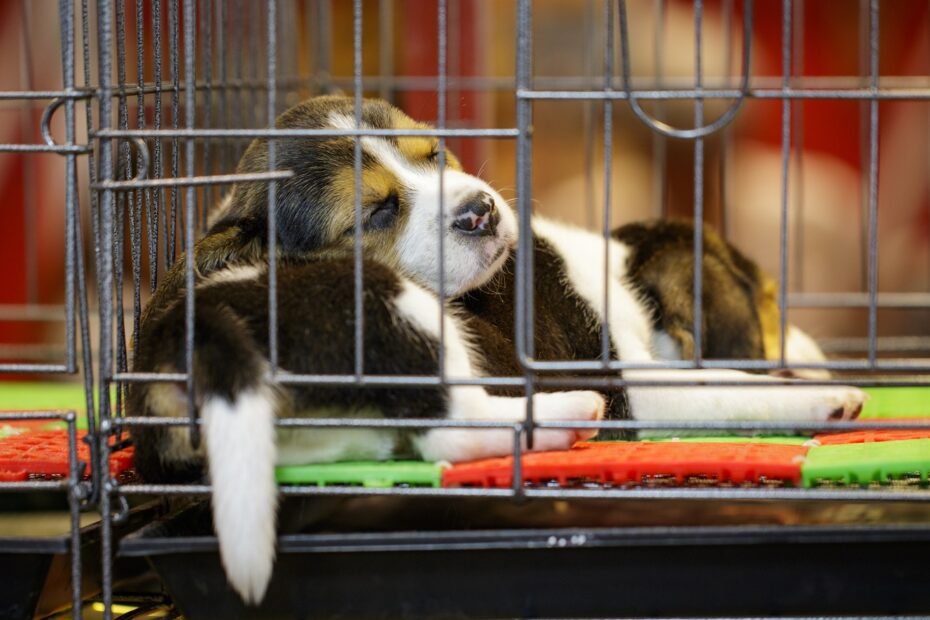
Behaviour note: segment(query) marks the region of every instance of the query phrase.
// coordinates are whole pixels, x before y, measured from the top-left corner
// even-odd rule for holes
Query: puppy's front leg
[[[633,416],[638,420],[670,422],[679,421],[717,421],[821,422],[830,419],[850,420],[858,415],[867,395],[857,388],[845,386],[826,386],[806,385],[800,381],[781,386],[782,380],[768,376],[751,374],[733,370],[710,370],[649,369],[624,371],[625,378],[635,380],[679,383],[683,384],[658,387],[629,387],[628,394]],[[688,385],[697,382],[750,382],[773,383],[771,386],[738,386]]]
[[[410,282],[405,282],[402,292],[395,301],[398,314],[420,333],[428,335],[438,346],[441,340],[444,352],[445,375],[450,378],[463,379],[478,377],[485,363],[482,353],[471,346],[467,325],[450,309],[443,316],[442,339],[440,339],[440,302],[433,294]],[[513,428],[509,427],[492,429],[438,428],[426,431],[413,440],[421,457],[428,460],[460,461],[507,455],[513,451]],[[447,390],[445,418],[457,421],[496,421],[514,424],[525,419],[527,400],[523,397],[492,396],[481,386],[454,385]],[[601,419],[605,410],[605,399],[592,390],[534,394],[534,419],[541,421],[587,421]],[[596,435],[596,429],[547,429],[534,432],[534,450],[567,449],[576,441]]]
[[[428,460],[462,461],[506,455],[513,451],[514,431],[510,428],[493,429],[439,428],[428,431],[415,440],[419,453]],[[501,397],[489,395],[483,388],[462,386],[451,389],[449,418],[454,420],[475,421],[494,421],[518,423],[525,418],[527,399],[523,397]],[[533,396],[534,419],[538,421],[588,421],[602,419],[606,403],[600,394],[590,391],[570,391],[568,392],[538,393]],[[543,429],[534,432],[534,450],[564,450],[577,441],[591,438],[597,433],[596,429]],[[525,437],[522,445],[526,449]]]

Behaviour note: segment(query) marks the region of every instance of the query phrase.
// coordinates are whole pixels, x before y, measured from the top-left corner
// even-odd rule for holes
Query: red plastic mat
[[[67,476],[69,472],[68,451],[68,431],[55,430],[53,431],[34,431],[4,438],[0,442],[0,480],[5,481],[21,480],[33,476]],[[111,475],[117,476],[132,467],[134,450],[130,447],[111,454],[109,465]],[[80,431],[77,435],[77,444],[78,460],[85,466],[81,475],[89,475],[90,449],[83,440],[85,433]]]
[[[817,435],[813,438],[821,445],[831,445],[865,443],[919,439],[930,439],[930,429],[891,429],[887,430],[877,429],[866,430]],[[930,418],[902,418],[898,419],[884,418],[880,420],[869,419],[862,421],[870,423],[892,422],[913,423],[930,423]]]
[[[557,482],[561,485],[590,482],[607,485],[636,484],[653,477],[671,477],[679,484],[698,478],[738,484],[777,480],[799,484],[801,480],[801,466],[808,448],[798,445],[726,443],[593,442],[577,444],[569,451],[530,453],[522,457],[522,475],[525,482],[536,483]],[[447,469],[443,475],[443,486],[507,487],[512,485],[513,456],[459,464]]]

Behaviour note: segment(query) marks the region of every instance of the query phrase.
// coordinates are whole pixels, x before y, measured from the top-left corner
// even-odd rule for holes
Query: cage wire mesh
[[[688,216],[770,250],[767,265],[779,281],[780,360],[707,360],[697,327],[693,359],[662,366],[776,371],[791,368],[784,345],[788,320],[845,324],[822,343],[836,358],[803,367],[829,369],[840,376],[823,382],[863,385],[927,385],[930,289],[927,253],[902,236],[881,238],[883,212],[894,213],[896,193],[878,184],[883,129],[902,124],[883,112],[907,101],[906,119],[925,118],[930,89],[926,68],[884,75],[880,18],[895,19],[890,4],[864,0],[854,6],[858,55],[856,72],[831,74],[810,70],[811,45],[822,42],[805,24],[805,0],[757,8],[751,0],[710,2],[493,2],[442,0],[422,6],[400,1],[246,0],[59,0],[60,85],[41,91],[30,77],[33,25],[23,21],[20,56],[26,66],[19,85],[0,92],[0,109],[16,114],[26,134],[0,146],[0,152],[23,162],[23,187],[34,193],[36,156],[53,153],[64,181],[56,240],[40,239],[29,192],[22,199],[24,296],[0,306],[0,318],[7,322],[59,320],[57,360],[40,359],[22,347],[4,354],[0,374],[79,374],[87,389],[87,425],[93,464],[108,463],[112,439],[133,424],[185,424],[197,435],[193,397],[189,421],[124,418],[125,387],[132,382],[194,383],[190,373],[158,374],[132,371],[132,344],[146,301],[164,275],[206,229],[210,210],[237,181],[267,183],[270,230],[275,230],[276,183],[292,173],[275,167],[274,144],[308,135],[355,137],[356,215],[360,213],[361,136],[433,135],[459,153],[466,168],[513,195],[521,230],[528,231],[535,200],[540,209],[609,235],[613,225],[645,216]],[[604,388],[633,384],[615,371],[643,366],[611,359],[609,332],[603,329],[601,359],[542,361],[534,358],[532,236],[520,234],[517,268],[516,345],[525,370],[524,377],[447,377],[441,362],[436,376],[372,376],[363,368],[363,323],[357,320],[352,375],[295,375],[278,367],[275,234],[270,234],[268,254],[271,374],[281,384],[392,386],[506,385],[523,387],[529,396],[539,386]],[[97,505],[102,516],[102,603],[112,617],[114,522],[125,517],[128,496],[203,495],[209,486],[120,483],[94,465],[92,479],[81,481],[75,412],[26,411],[0,414],[3,420],[59,418],[67,423],[70,474],[62,479],[0,483],[2,491],[53,490],[66,494],[70,505],[74,614],[81,615],[79,510]],[[928,493],[839,489],[524,489],[516,458],[511,489],[372,489],[293,486],[281,488],[284,495],[385,494],[518,497],[746,499],[927,500]],[[274,130],[275,116],[307,96],[344,92],[356,101],[356,130]],[[858,126],[836,128],[860,141],[844,173],[806,148],[813,132],[808,115],[822,122],[826,104],[842,105]],[[360,125],[361,98],[384,97],[436,129],[373,133]],[[278,423],[300,428],[361,427],[425,428],[464,424],[441,420],[293,419]],[[48,244],[63,241],[63,264],[54,305],[41,299],[37,258]],[[765,173],[733,169],[757,154],[740,141],[749,124],[763,124],[771,143]],[[245,174],[235,168],[247,144],[257,136],[271,139],[268,171]],[[817,430],[821,424],[713,423],[674,423],[674,429]],[[703,228],[697,226],[693,238],[695,328],[701,324]],[[740,203],[760,197],[745,186],[768,183],[768,214],[757,232]],[[534,422],[530,398],[525,422],[512,427],[516,455],[535,429],[572,425]],[[815,262],[858,265],[853,286],[808,268]],[[856,212],[829,212],[819,201],[834,190],[860,204]],[[890,254],[892,268],[915,277],[889,279],[897,288],[879,286],[880,248]],[[355,313],[362,316],[362,249],[357,222],[355,249]],[[845,228],[839,257],[822,251],[825,234],[810,227]],[[186,295],[186,366],[193,361],[193,295]],[[662,428],[661,424],[618,420],[591,425],[632,430]],[[564,187],[549,182],[562,166],[577,172]],[[188,261],[185,289],[193,291],[196,273]],[[816,181],[828,172],[839,189]],[[764,28],[756,9],[778,26]],[[30,19],[30,2],[21,2],[23,20]],[[924,186],[905,185],[901,191],[927,192]],[[92,345],[90,323],[100,323]],[[924,178],[926,168],[906,168]]]

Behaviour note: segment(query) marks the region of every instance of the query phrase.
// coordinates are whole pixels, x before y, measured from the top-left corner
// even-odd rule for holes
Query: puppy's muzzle
[[[455,232],[464,235],[478,237],[495,235],[497,226],[500,221],[500,217],[491,195],[484,192],[479,192],[466,200],[454,213],[454,220],[451,226]]]

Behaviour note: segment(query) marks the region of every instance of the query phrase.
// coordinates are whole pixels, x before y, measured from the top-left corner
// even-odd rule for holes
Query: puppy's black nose
[[[454,213],[454,219],[452,227],[458,233],[471,236],[489,236],[495,234],[500,218],[491,195],[484,192],[479,192],[466,200]]]

